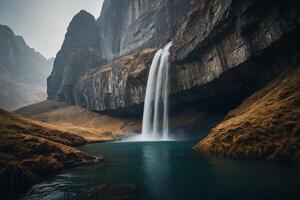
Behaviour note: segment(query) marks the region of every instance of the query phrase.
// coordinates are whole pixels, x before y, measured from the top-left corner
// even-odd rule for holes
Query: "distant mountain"
[[[46,80],[52,69],[54,59],[50,59],[48,60],[32,48],[28,46],[21,36],[16,36],[12,30],[7,26],[0,25],[0,107],[10,110],[13,110],[23,106],[41,101],[47,97],[46,92]]]
[[[49,65],[51,70],[50,69],[50,73],[52,69],[54,64],[55,58],[56,57],[51,57],[53,58],[49,58],[47,61],[48,65]]]

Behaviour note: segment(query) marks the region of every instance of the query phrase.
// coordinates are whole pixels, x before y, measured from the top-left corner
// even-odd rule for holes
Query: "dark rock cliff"
[[[261,1],[255,0],[249,1],[213,0],[211,1],[199,1],[197,5],[190,13],[173,38],[174,45],[171,50],[172,56],[172,65],[170,71],[171,96],[170,100],[173,107],[177,108],[186,105],[192,105],[193,102],[204,107],[229,104],[228,106],[235,105],[255,91],[269,82],[286,67],[297,60],[299,53],[299,19],[300,10],[298,1],[283,1],[279,0],[273,1]],[[88,106],[92,110],[105,112],[114,111],[119,113],[133,111],[141,113],[146,85],[147,73],[142,73],[135,84],[123,84],[130,81],[131,76],[122,75],[122,70],[132,68],[132,62],[124,62],[119,66],[113,61],[108,64],[105,70],[100,70],[92,75],[86,74],[85,78],[80,81],[77,94],[84,94],[86,98],[81,98],[80,105]],[[140,59],[139,63],[146,66],[145,72],[148,72],[150,64],[145,64],[144,60],[152,60],[154,53],[149,53],[147,59]],[[134,95],[124,93],[135,90]]]
[[[136,106],[144,101],[144,96],[146,88],[148,72],[154,55],[157,49],[142,49],[136,53],[124,56],[108,64],[86,73],[80,80],[77,85],[76,95],[77,99],[76,103],[79,105],[84,106],[91,110],[98,111],[104,111],[109,113],[126,114],[134,114],[137,112],[141,112],[141,106]]]
[[[82,10],[73,18],[68,28],[61,50],[57,54],[56,58],[54,62],[53,70],[47,81],[48,85],[48,98],[51,99],[66,101],[67,103],[74,104],[74,89],[73,87],[78,79],[89,69],[94,66],[102,62],[99,56],[99,39],[97,29],[96,21],[94,17],[87,12]]]
[[[287,66],[294,61],[299,54],[299,40],[297,35],[299,35],[300,10],[299,1],[284,1],[280,0],[272,1],[250,1],[214,0],[212,1],[200,1],[197,8],[194,9],[188,19],[183,25],[174,38],[174,45],[172,49],[173,61],[173,66],[170,73],[172,76],[172,86],[171,90],[173,103],[180,103],[194,101],[201,101],[205,104],[209,102],[214,104],[228,102],[235,100],[239,101],[267,83],[271,80]]]
[[[150,0],[105,0],[103,6],[101,15],[97,21],[100,37],[101,39],[100,44],[102,51],[102,57],[106,58],[110,60],[126,53],[130,53],[143,47],[149,48],[153,48],[158,46],[173,36],[178,26],[187,13],[191,6],[195,4],[195,0]]]

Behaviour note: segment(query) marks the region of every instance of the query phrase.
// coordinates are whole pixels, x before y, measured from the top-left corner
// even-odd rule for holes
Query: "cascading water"
[[[144,105],[143,119],[142,128],[142,136],[143,140],[168,140],[168,134],[169,130],[168,123],[168,105],[169,79],[168,75],[169,71],[169,60],[170,54],[169,50],[172,45],[172,41],[163,48],[157,51],[153,59],[150,70],[147,83],[146,93]]]

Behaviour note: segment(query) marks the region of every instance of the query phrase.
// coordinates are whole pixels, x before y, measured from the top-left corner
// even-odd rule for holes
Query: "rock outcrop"
[[[111,200],[115,199],[124,200],[137,200],[138,188],[138,186],[133,184],[127,183],[112,183],[108,184],[102,184],[96,185],[90,188],[88,192],[87,199],[88,200],[96,200],[100,199],[105,200]]]
[[[77,99],[76,103],[87,107],[88,109],[96,111],[103,111],[111,113],[120,113],[119,110],[124,109],[124,114],[134,113],[138,111],[135,109],[140,109],[138,112],[142,111],[140,106],[136,106],[143,103],[147,81],[147,77],[153,57],[157,49],[143,49],[136,53],[124,56],[108,64],[91,71],[83,76],[78,83],[76,94]]]
[[[242,158],[246,157],[251,158],[268,159],[289,162],[294,162],[300,165],[300,67],[296,67],[285,71],[263,89],[257,92],[247,99],[239,106],[228,114],[225,120],[213,129],[207,137],[198,143],[194,148],[200,151],[215,153],[227,156]]]
[[[52,67],[50,63],[43,56],[27,45],[21,36],[16,36],[10,28],[6,26],[0,25],[0,107],[11,110],[46,99],[46,77],[50,74]]]
[[[94,17],[87,12],[82,10],[73,18],[68,28],[61,50],[57,54],[56,58],[54,62],[53,70],[47,81],[48,83],[48,98],[58,100],[65,101],[70,104],[74,104],[74,86],[77,80],[89,69],[94,66],[99,65],[102,61],[99,55],[99,40],[96,21]]]
[[[171,49],[172,61],[170,72],[171,95],[170,99],[172,107],[180,108],[189,105],[215,106],[219,105],[231,107],[238,104],[245,98],[264,86],[281,72],[291,63],[297,60],[296,58],[299,54],[298,36],[300,32],[299,21],[300,10],[298,1],[248,1],[214,0],[212,1],[199,1],[196,6],[190,13],[173,38],[174,45]],[[92,110],[103,112],[115,111],[121,114],[132,112],[141,113],[144,98],[147,75],[150,64],[144,64],[153,58],[154,53],[143,54],[141,59],[136,58],[137,52],[120,58],[116,61],[111,61],[104,67],[100,67],[93,72],[86,73],[77,86],[78,105],[86,106]],[[135,69],[139,63],[146,67],[137,79],[130,75],[132,71],[126,69]],[[129,56],[133,58],[134,62],[125,62]]]

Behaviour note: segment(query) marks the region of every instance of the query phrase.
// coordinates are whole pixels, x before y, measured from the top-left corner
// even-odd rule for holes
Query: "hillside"
[[[67,132],[60,131],[54,126],[44,123],[22,118],[16,115],[0,109],[0,174],[1,178],[0,183],[1,192],[8,194],[12,192],[24,191],[43,177],[49,174],[56,173],[63,169],[85,163],[93,161],[93,157],[82,152],[70,146],[82,144],[86,142],[83,138]]]
[[[90,142],[109,141],[120,138],[128,133],[137,132],[140,130],[140,121],[133,119],[128,119],[112,117],[92,112],[80,107],[76,106],[70,106],[65,103],[51,100],[48,100],[43,102],[25,107],[18,110],[15,113],[19,114],[32,119],[41,121],[58,126],[62,130],[68,131],[79,136],[83,137],[86,141]]]
[[[216,153],[227,156],[242,158],[246,157],[251,158],[267,159],[290,162],[294,162],[300,165],[300,88],[300,67],[288,70],[284,72],[278,77],[261,90],[257,92],[247,99],[239,106],[228,114],[225,120],[213,129],[207,137],[198,143],[194,148],[200,151]]]

